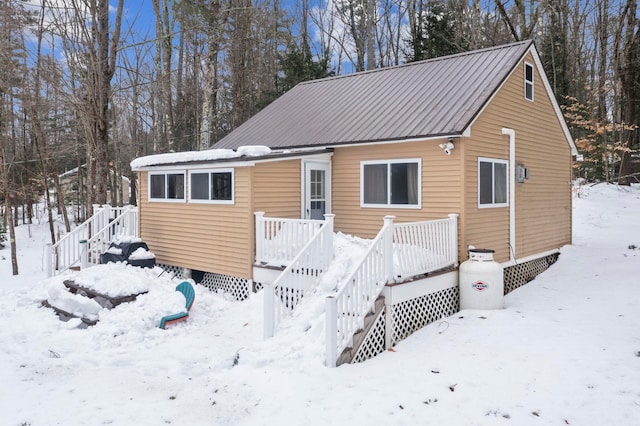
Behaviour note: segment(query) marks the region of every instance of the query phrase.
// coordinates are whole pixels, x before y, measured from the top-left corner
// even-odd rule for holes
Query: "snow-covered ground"
[[[147,293],[110,311],[98,310],[99,324],[87,329],[77,329],[78,322],[61,322],[50,309],[39,306],[42,299],[60,294],[62,278],[44,280],[42,256],[48,228],[46,224],[17,227],[20,275],[12,277],[9,248],[0,251],[0,425],[160,425],[530,425],[640,425],[640,221],[640,187],[627,188],[599,185],[584,189],[581,198],[574,198],[574,244],[563,248],[558,263],[530,283],[506,296],[503,311],[464,311],[424,328],[393,348],[368,362],[331,369],[323,366],[324,331],[321,301],[309,300],[306,309],[268,341],[262,340],[262,293],[237,303],[196,285],[196,299],[189,319],[166,330],[156,328],[161,316],[180,307],[184,300],[172,290],[176,284],[167,274],[118,265],[107,265],[84,271],[85,279],[120,288],[128,282]]]

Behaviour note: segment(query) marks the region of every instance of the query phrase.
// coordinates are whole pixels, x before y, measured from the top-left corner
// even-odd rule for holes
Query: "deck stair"
[[[379,300],[386,285],[405,282],[419,276],[457,264],[457,214],[451,214],[448,219],[394,225],[395,216],[385,216],[383,226],[360,263],[343,283],[336,294],[327,297],[325,306],[326,354],[325,364],[329,367],[335,367],[341,363],[357,361],[362,344],[370,331],[379,329],[372,324],[384,324],[376,320],[382,316],[383,309],[379,308]],[[391,347],[388,338],[384,344],[386,348]],[[367,323],[367,318],[374,317],[375,321]]]
[[[366,315],[364,319],[364,327],[354,334],[352,345],[344,349],[342,353],[337,357],[336,366],[357,361],[362,355],[361,353],[366,339],[370,333],[375,331],[374,328],[381,315],[384,315],[384,297],[381,296],[376,299],[375,303],[374,310]]]
[[[138,208],[133,206],[115,207],[106,205],[104,206],[94,206],[94,213],[91,217],[58,240],[55,244],[48,244],[45,258],[47,277],[59,274],[69,269],[76,269],[100,263],[100,256],[114,239],[121,237],[138,237]]]

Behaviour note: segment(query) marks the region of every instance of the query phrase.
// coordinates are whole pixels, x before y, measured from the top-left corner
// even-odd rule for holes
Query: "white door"
[[[330,184],[331,180],[330,173],[330,162],[306,161],[304,164],[304,177],[305,181],[303,199],[303,217],[306,219],[316,219],[323,220],[326,213],[330,213]]]

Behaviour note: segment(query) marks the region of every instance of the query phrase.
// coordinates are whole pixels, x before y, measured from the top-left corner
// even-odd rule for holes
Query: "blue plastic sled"
[[[186,300],[185,306],[186,308],[186,312],[182,312],[170,315],[165,316],[161,319],[160,323],[159,328],[165,329],[169,325],[186,320],[189,315],[189,311],[193,304],[195,297],[195,292],[193,287],[188,281],[183,281],[176,287],[176,291],[182,292]]]

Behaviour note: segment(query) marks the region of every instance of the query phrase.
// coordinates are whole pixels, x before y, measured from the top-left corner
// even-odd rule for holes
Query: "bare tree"
[[[513,0],[513,5],[507,11],[507,6],[510,0],[495,0],[497,8],[505,24],[516,41],[532,38],[535,29],[538,24],[539,19],[547,4],[548,0]]]
[[[620,85],[622,102],[621,104],[622,120],[627,126],[626,132],[623,136],[623,149],[619,173],[621,183],[629,184],[632,171],[630,166],[631,154],[633,147],[640,142],[638,122],[640,115],[640,63],[640,21],[637,15],[638,6],[636,0],[628,0],[623,6],[620,15],[620,22],[616,35],[614,55]]]
[[[173,51],[174,23],[174,19],[169,6],[170,0],[152,0],[153,7],[156,18],[156,67],[157,77],[159,82],[158,86],[160,95],[158,99],[160,110],[162,130],[158,135],[161,141],[161,145],[158,151],[173,151],[175,140],[175,131],[173,94],[171,76]]]

